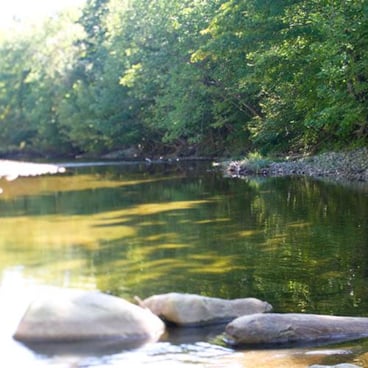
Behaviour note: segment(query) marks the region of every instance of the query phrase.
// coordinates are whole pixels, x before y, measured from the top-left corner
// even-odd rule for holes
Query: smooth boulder
[[[157,341],[165,330],[165,326],[161,320],[149,311],[122,299],[95,291],[86,291],[74,289],[53,289],[37,297],[30,305],[19,324],[14,335],[15,339],[27,344],[47,343],[60,344],[82,342],[109,344],[109,342],[116,342],[121,347],[132,347],[139,346],[147,342]]]
[[[255,298],[246,298],[230,300],[208,297],[193,294],[169,293],[168,294],[154,295],[140,302],[141,306],[148,308],[153,313],[166,321],[177,325],[186,326],[198,326],[211,324],[224,323],[228,322],[237,317],[248,314],[270,312],[273,307],[268,303]]]
[[[356,317],[344,317],[324,315],[306,314],[300,314],[296,313],[286,314],[270,313],[272,314],[256,314],[249,316],[243,316],[236,319],[227,325],[225,329],[226,333],[226,342],[232,345],[310,345],[322,343],[348,341],[368,337],[368,318]]]

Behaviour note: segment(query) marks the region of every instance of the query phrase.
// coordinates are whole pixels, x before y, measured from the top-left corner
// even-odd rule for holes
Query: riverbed
[[[227,178],[213,170],[210,162],[181,162],[150,165],[146,163],[103,163],[65,164],[66,174],[17,179],[11,182],[1,179],[0,212],[0,309],[2,362],[12,361],[14,366],[41,367],[117,367],[122,365],[156,367],[306,367],[315,363],[334,364],[345,362],[361,363],[368,349],[368,343],[364,340],[344,345],[274,350],[234,350],[220,343],[218,336],[221,332],[215,329],[203,330],[172,331],[159,342],[135,351],[83,355],[75,353],[64,355],[35,352],[14,341],[11,336],[28,303],[40,289],[51,286],[72,287],[101,291],[133,301],[136,295],[142,298],[155,294],[176,291],[226,298],[256,297],[272,304],[275,311],[360,316],[368,316],[368,186],[355,187],[303,177],[267,178],[263,177]]]

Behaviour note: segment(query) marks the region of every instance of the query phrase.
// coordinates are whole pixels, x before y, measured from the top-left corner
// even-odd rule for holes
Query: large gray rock
[[[226,341],[230,344],[235,345],[245,345],[302,344],[314,344],[338,341],[347,341],[361,338],[368,337],[368,318],[352,317],[342,317],[322,315],[306,314],[283,314],[272,313],[268,314],[256,314],[249,316],[243,316],[236,319],[227,325],[225,330],[227,335]]]
[[[166,321],[179,325],[184,325],[191,326],[222,323],[228,322],[237,317],[248,314],[268,312],[272,311],[272,306],[268,303],[255,298],[248,298],[229,300],[224,299],[207,297],[193,294],[169,293],[168,294],[154,295],[140,302],[142,306],[148,308],[156,315]]]
[[[123,347],[139,346],[147,342],[157,341],[163,333],[165,329],[163,322],[148,310],[142,308],[120,298],[93,291],[85,291],[73,289],[53,289],[40,296],[32,302],[19,324],[14,336],[16,340],[29,344],[42,343],[100,342],[107,344],[112,341],[117,342]]]

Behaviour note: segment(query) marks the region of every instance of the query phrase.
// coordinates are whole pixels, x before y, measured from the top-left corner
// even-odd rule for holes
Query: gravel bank
[[[338,180],[368,182],[368,148],[359,148],[361,149],[343,152],[331,152],[313,156],[305,157],[294,160],[287,160],[280,162],[270,162],[259,165],[255,162],[249,162],[248,160],[240,161],[232,161],[226,164],[226,171],[228,175],[235,176],[249,176],[253,175],[274,176],[289,176],[294,175],[315,177],[322,178],[332,178]]]

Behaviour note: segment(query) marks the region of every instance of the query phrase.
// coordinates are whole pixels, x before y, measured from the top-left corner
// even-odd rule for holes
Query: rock
[[[243,316],[236,319],[226,326],[226,342],[232,345],[278,345],[282,344],[291,345],[310,345],[329,342],[346,341],[368,337],[368,318],[352,317],[340,317],[323,315],[305,314],[281,314],[256,314],[249,316]]]
[[[363,352],[362,354],[358,355],[355,359],[355,360],[359,365],[363,367],[367,367],[368,365],[368,352]]]
[[[340,363],[342,364],[332,365],[323,365],[315,364],[308,367],[310,368],[359,368],[361,367],[354,364],[346,363]]]
[[[165,328],[163,322],[149,311],[142,308],[120,298],[93,291],[85,291],[74,289],[60,289],[56,288],[36,298],[30,305],[19,324],[13,338],[26,344],[49,343],[59,343],[57,344],[88,342],[93,343],[100,342],[105,345],[109,345],[109,342],[116,342],[122,347],[131,347],[139,346],[147,342],[157,341],[163,333]]]
[[[164,320],[179,325],[184,325],[191,326],[204,325],[228,322],[237,317],[248,314],[268,312],[272,311],[272,306],[268,303],[255,298],[248,298],[229,300],[201,296],[192,294],[170,293],[167,294],[155,295],[141,301],[141,305],[151,310],[156,315],[160,317]]]
[[[293,175],[304,176],[308,176],[318,178],[331,178],[334,180],[345,182],[346,181],[353,182],[360,181],[364,182],[368,181],[368,148],[364,147],[348,151],[332,152],[328,152],[313,156],[287,158],[283,161],[271,162],[267,162],[267,160],[256,160],[253,162],[247,159],[240,161],[233,161],[229,163],[225,163],[225,172],[231,176],[267,175],[270,176],[289,176]]]

